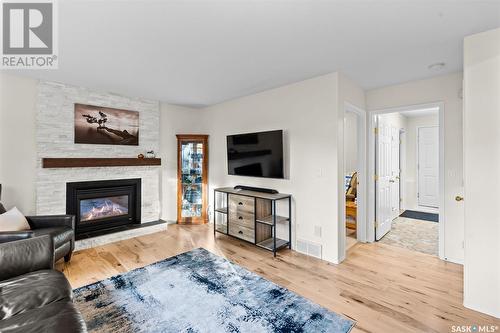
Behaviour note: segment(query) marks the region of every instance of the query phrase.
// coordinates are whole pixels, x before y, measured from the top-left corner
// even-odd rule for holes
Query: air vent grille
[[[322,259],[322,245],[306,240],[302,239],[301,239],[297,239],[297,242],[296,251],[311,256],[321,259]]]

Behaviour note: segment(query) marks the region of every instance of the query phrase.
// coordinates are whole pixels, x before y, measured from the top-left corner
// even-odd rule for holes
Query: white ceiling
[[[183,105],[200,106],[212,104],[335,71],[342,71],[367,89],[458,71],[462,69],[462,41],[465,36],[500,26],[500,1],[422,0],[349,0],[329,1],[307,0],[260,0],[92,1],[59,0],[59,70],[25,72],[20,74],[134,96],[139,96]],[[429,71],[428,66],[437,62],[446,62],[446,67],[440,72]]]

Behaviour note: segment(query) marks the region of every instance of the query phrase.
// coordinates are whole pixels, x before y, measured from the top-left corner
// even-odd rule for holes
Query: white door
[[[389,180],[391,189],[391,218],[393,219],[399,216],[400,206],[400,145],[399,128],[395,127],[391,127],[391,179]]]
[[[418,204],[421,206],[438,208],[439,198],[439,129],[436,125],[432,127],[422,127],[418,128],[418,158],[417,162],[418,176]]]
[[[391,129],[385,122],[382,117],[378,117],[378,129],[376,139],[376,173],[377,177],[376,184],[376,240],[380,240],[386,233],[390,231],[392,222],[391,209],[391,155]]]

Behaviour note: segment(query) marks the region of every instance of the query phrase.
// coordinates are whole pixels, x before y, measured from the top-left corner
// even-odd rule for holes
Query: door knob
[[[456,196],[455,199],[457,202],[462,201],[465,199],[461,196]]]

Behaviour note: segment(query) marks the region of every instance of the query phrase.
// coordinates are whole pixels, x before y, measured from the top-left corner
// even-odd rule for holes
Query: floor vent
[[[322,259],[322,246],[319,244],[309,241],[301,239],[297,239],[297,242],[296,251],[311,256],[321,259]]]

